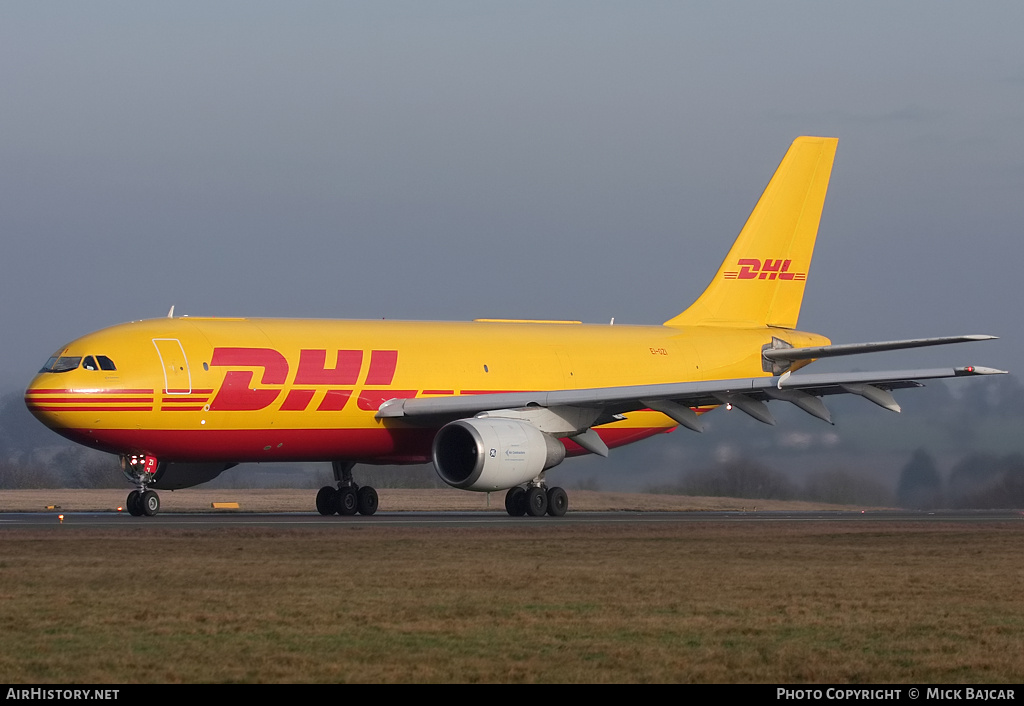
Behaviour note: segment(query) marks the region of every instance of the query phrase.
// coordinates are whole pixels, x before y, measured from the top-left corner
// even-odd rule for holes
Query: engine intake
[[[565,457],[565,447],[561,442],[528,423],[513,419],[492,418],[482,419],[474,418],[454,421],[442,427],[435,437],[432,449],[434,467],[440,478],[449,485],[463,490],[488,491],[507,489],[534,479],[539,473],[560,463]]]

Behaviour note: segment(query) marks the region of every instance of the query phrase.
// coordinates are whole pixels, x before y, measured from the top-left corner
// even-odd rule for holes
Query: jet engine
[[[473,418],[454,421],[441,428],[433,441],[432,456],[435,469],[442,480],[455,488],[478,491],[490,491],[507,489],[534,479],[539,473],[560,463],[565,457],[565,448],[561,442],[528,423],[514,419],[492,418]]]

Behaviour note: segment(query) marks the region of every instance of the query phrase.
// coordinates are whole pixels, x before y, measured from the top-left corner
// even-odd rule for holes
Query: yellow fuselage
[[[636,326],[559,323],[351,321],[276,319],[213,319],[188,317],[145,320],[114,326],[77,339],[58,352],[55,357],[96,361],[102,356],[113,363],[114,370],[82,364],[65,372],[40,372],[26,391],[26,402],[33,413],[54,430],[78,442],[114,453],[148,454],[169,461],[324,461],[341,459],[375,463],[416,463],[428,461],[436,426],[374,417],[381,403],[391,398],[464,395],[498,392],[577,389],[766,376],[760,351],[776,337],[796,347],[828,344],[823,336],[764,326]],[[647,410],[629,413],[624,420],[595,428],[609,446],[618,446],[675,428],[675,422],[659,413]],[[565,441],[569,453],[582,452],[572,441]]]

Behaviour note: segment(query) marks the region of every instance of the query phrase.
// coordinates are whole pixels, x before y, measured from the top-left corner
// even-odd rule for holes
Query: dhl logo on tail
[[[736,279],[745,280],[750,279],[796,281],[806,280],[806,272],[788,272],[793,260],[771,259],[761,260],[749,258],[743,258],[738,261],[739,270],[727,270],[723,272],[724,279]]]

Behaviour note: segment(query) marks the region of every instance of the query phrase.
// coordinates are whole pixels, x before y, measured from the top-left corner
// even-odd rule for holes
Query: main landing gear
[[[327,516],[335,514],[344,515],[353,515],[357,513],[369,516],[374,514],[378,507],[378,496],[376,490],[369,486],[357,486],[354,482],[352,476],[352,469],[356,463],[334,461],[332,466],[337,484],[337,489],[330,486],[324,486],[318,492],[316,498],[316,509],[322,515]]]
[[[508,490],[505,501],[506,512],[513,517],[526,515],[540,517],[546,514],[553,517],[559,517],[564,516],[568,508],[568,499],[566,491],[559,487],[546,488],[538,485],[526,487],[516,486]]]
[[[158,466],[156,457],[151,456],[134,454],[121,456],[121,465],[122,471],[126,478],[136,486],[136,490],[131,491],[127,497],[126,506],[131,516],[156,516],[160,509],[160,498],[156,492],[148,489],[148,484],[153,481]]]

